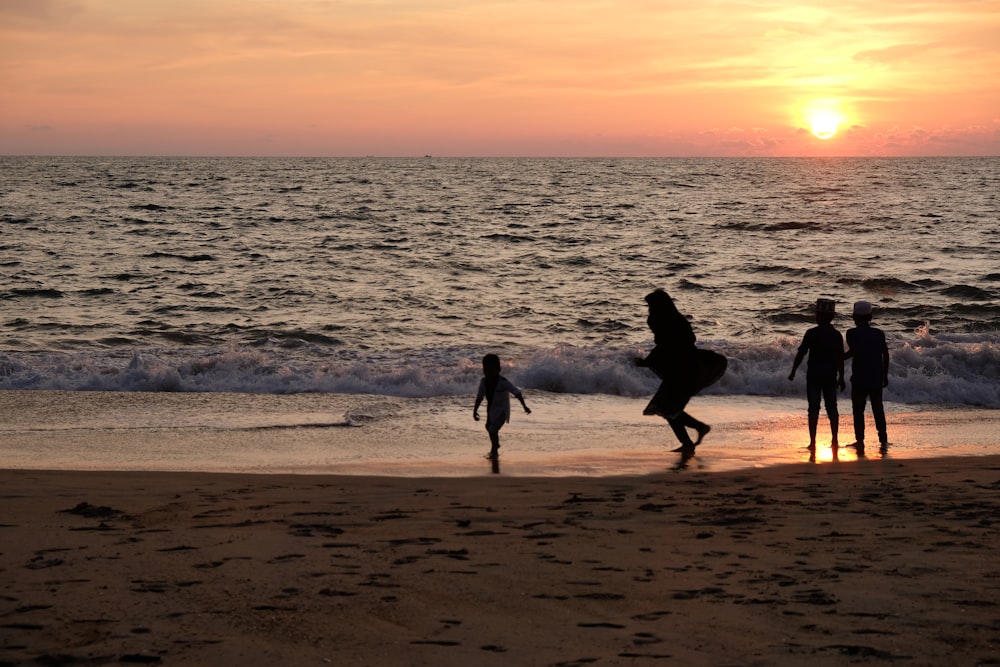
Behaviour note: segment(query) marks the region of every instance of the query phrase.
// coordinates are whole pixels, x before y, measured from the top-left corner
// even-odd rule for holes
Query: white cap
[[[867,301],[862,300],[854,303],[853,310],[853,315],[869,315],[872,313],[873,307],[871,303]]]

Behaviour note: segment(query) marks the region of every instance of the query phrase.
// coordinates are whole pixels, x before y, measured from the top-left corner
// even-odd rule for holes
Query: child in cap
[[[844,339],[831,323],[836,315],[834,301],[822,298],[817,300],[815,307],[816,326],[807,330],[798,349],[789,378],[794,380],[797,369],[808,354],[806,382],[808,409],[808,424],[810,440],[809,449],[815,450],[821,398],[825,406],[830,423],[831,445],[835,450],[838,446],[839,415],[837,405],[837,389],[844,390]]]
[[[852,316],[856,326],[846,332],[847,349],[846,358],[852,358],[851,394],[856,444],[859,454],[863,453],[865,433],[865,421],[864,416],[867,400],[871,402],[872,411],[880,443],[884,448],[888,443],[882,391],[888,385],[889,354],[884,332],[871,326],[873,306],[867,301],[859,301],[854,304]]]
[[[506,378],[500,375],[501,366],[499,357],[495,354],[486,354],[482,361],[484,376],[480,382],[475,401],[473,415],[475,422],[480,420],[478,409],[485,397],[487,404],[487,415],[486,426],[491,442],[491,450],[487,458],[497,459],[499,446],[499,432],[503,425],[510,421],[510,395],[513,394],[521,404],[526,414],[532,414],[523,398],[522,392]]]

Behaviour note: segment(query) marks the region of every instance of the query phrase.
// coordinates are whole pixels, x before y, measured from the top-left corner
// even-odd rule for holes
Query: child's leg
[[[883,401],[882,394],[882,388],[880,387],[871,392],[871,403],[874,420],[878,434],[880,443],[885,445],[888,441],[887,436],[887,427]]]
[[[857,443],[863,444],[865,435],[865,425],[864,414],[866,406],[868,392],[863,388],[852,384],[852,394],[851,392],[854,425],[855,439]]]
[[[839,416],[837,398],[837,386],[835,382],[830,382],[823,386],[823,398],[828,418],[830,423],[831,437],[831,446],[838,446]]]
[[[815,447],[816,437],[820,407],[820,401],[822,392],[821,387],[818,383],[807,380],[807,385],[806,389],[808,410],[808,424],[810,443],[810,447]]]
[[[502,426],[502,422],[498,424],[494,424],[488,420],[486,426],[491,442],[491,447],[490,456],[494,457],[498,455],[499,443],[499,431]]]

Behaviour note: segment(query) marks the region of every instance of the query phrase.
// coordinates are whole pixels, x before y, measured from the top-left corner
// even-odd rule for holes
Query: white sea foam
[[[454,396],[473,392],[481,375],[480,350],[453,347],[400,353],[379,352],[366,358],[334,360],[313,348],[312,354],[303,349],[229,347],[225,348],[164,348],[123,352],[29,353],[0,353],[0,389],[235,392],[283,394],[316,392],[414,397]],[[885,394],[888,400],[911,404],[934,404],[1000,408],[1000,344],[971,335],[936,337],[924,332],[892,347],[890,382]],[[602,394],[641,398],[654,392],[659,379],[631,362],[642,349],[607,346],[581,347],[562,345],[551,348],[514,348],[502,353],[505,374],[521,388],[564,394]],[[703,345],[725,354],[730,364],[721,381],[704,391],[709,395],[803,396],[804,378],[791,383],[787,378],[798,342],[787,339],[754,345],[709,340]]]

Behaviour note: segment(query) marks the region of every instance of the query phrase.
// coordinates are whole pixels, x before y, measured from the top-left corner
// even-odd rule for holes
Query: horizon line
[[[987,154],[871,155],[856,154],[828,155],[665,155],[658,156],[638,155],[464,155],[402,154],[398,155],[362,154],[355,155],[283,154],[170,154],[148,153],[0,153],[0,158],[157,158],[206,159],[507,159],[530,160],[534,159],[595,160],[654,160],[677,159],[754,159],[769,160],[792,159],[999,159],[1000,154]]]

